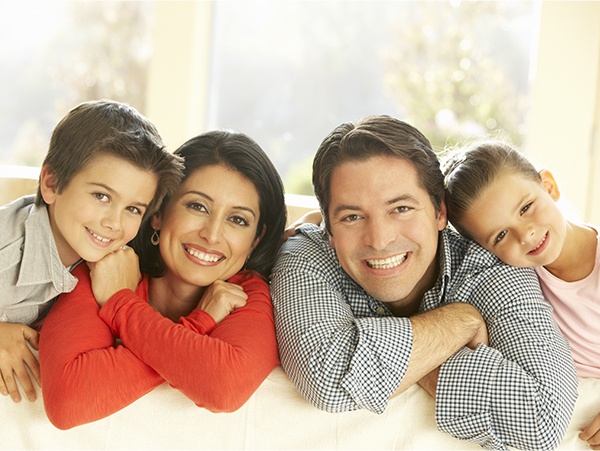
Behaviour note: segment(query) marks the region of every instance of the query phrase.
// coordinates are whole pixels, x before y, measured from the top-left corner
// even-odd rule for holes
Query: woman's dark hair
[[[283,185],[280,176],[268,156],[254,140],[242,133],[227,131],[210,131],[190,139],[177,149],[173,154],[182,157],[184,166],[184,180],[191,174],[204,166],[222,165],[241,174],[254,185],[258,193],[260,215],[257,227],[256,237],[260,236],[264,226],[266,232],[246,263],[245,269],[254,270],[266,277],[269,276],[275,257],[282,242],[287,217]],[[151,245],[150,238],[154,231],[151,226],[151,218],[147,219],[131,244],[140,257],[140,264],[142,272],[152,277],[161,277],[165,271],[164,263],[160,255],[159,246]],[[170,198],[166,197],[159,210],[163,212]]]

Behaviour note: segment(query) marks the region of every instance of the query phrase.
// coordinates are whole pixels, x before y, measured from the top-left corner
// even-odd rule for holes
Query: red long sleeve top
[[[240,285],[248,295],[247,305],[234,311],[218,324],[203,310],[197,309],[175,323],[154,310],[148,303],[148,278],[144,277],[135,292],[125,289],[118,292],[100,309],[93,296],[87,265],[79,265],[72,273],[80,280],[73,292],[61,295],[44,322],[40,336],[39,354],[44,405],[50,421],[58,428],[65,429],[100,419],[123,408],[165,381],[183,393],[197,405],[212,411],[234,411],[243,405],[279,362],[269,287],[260,275],[245,271],[236,274],[228,281]]]

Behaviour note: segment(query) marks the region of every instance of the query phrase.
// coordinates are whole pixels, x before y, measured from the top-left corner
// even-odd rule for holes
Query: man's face
[[[445,206],[437,213],[427,191],[420,187],[416,170],[412,163],[404,159],[388,156],[374,156],[366,160],[345,162],[334,169],[331,180],[331,200],[328,212],[331,230],[330,241],[344,270],[373,297],[387,304],[396,316],[412,314],[421,302],[422,296],[434,283],[437,276],[436,256],[438,243],[438,232],[446,226],[446,215]]]

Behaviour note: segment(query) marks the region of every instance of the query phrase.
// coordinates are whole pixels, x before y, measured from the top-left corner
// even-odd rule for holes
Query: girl
[[[448,219],[458,231],[475,241],[509,265],[535,268],[545,297],[553,306],[555,318],[561,330],[570,343],[579,377],[600,377],[600,333],[597,328],[600,321],[600,251],[598,231],[592,226],[566,220],[556,203],[560,195],[556,181],[548,170],[538,171],[522,154],[508,144],[495,140],[477,143],[449,154],[441,163],[445,179]],[[600,449],[600,413],[581,433],[580,438],[587,441],[593,449]]]

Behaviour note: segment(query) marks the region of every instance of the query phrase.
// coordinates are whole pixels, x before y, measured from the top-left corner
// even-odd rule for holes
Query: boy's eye
[[[128,209],[127,210],[132,213],[136,215],[143,215],[143,213],[138,207],[131,206],[126,208]]]
[[[528,211],[533,203],[534,202],[530,202],[523,207],[520,212],[521,215]]]
[[[501,231],[497,236],[494,241],[494,245],[499,243],[506,235],[507,232],[505,231]]]
[[[102,202],[109,202],[110,199],[109,196],[103,193],[96,192],[91,194],[98,200]]]

